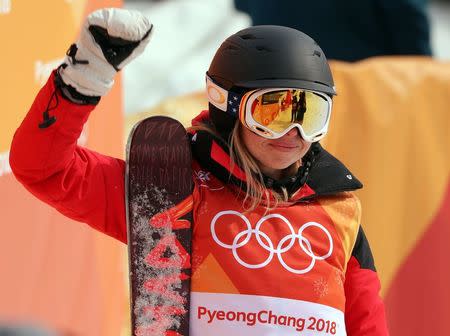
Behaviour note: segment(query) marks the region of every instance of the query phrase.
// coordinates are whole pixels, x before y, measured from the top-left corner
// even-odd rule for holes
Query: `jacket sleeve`
[[[380,283],[376,271],[373,258],[368,241],[361,226],[360,226],[355,245],[353,249],[351,258],[348,262],[344,287],[346,296],[345,317],[347,332],[349,336],[382,336],[389,335],[386,322],[384,305],[379,295],[380,287]]]
[[[100,154],[77,145],[77,141],[81,133],[83,126],[95,105],[85,105],[75,104],[62,96],[59,89],[55,85],[55,72],[53,72],[45,86],[39,92],[28,113],[15,134],[10,148],[10,165],[15,176],[30,192],[68,217],[88,224],[92,227],[126,243],[125,200],[124,202],[124,173],[125,165],[122,160]]]

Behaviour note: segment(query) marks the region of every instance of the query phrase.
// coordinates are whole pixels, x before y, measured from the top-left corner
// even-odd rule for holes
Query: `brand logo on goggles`
[[[223,104],[225,101],[225,97],[222,92],[220,92],[218,88],[212,85],[208,85],[207,89],[208,97],[212,100],[210,101],[214,102],[218,104]]]

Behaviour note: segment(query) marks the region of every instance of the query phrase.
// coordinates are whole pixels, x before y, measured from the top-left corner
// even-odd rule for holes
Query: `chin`
[[[294,162],[290,162],[284,163],[277,160],[277,161],[264,164],[268,167],[271,167],[272,169],[283,170],[288,168],[293,165],[296,161]]]

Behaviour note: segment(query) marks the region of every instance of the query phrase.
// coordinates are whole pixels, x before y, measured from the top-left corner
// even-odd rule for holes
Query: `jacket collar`
[[[317,143],[318,150],[316,154],[317,155],[312,167],[310,168],[310,172],[306,183],[314,192],[310,197],[326,195],[332,195],[340,192],[357,190],[363,187],[362,183],[356,178],[344,164],[324,149]]]

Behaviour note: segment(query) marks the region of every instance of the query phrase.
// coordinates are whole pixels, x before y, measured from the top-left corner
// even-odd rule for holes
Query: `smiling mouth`
[[[284,143],[273,143],[270,145],[277,147],[291,148],[295,148],[300,147],[296,144]]]
[[[288,144],[270,144],[270,146],[271,146],[277,150],[284,151],[290,151],[298,148],[299,147],[298,145]]]

